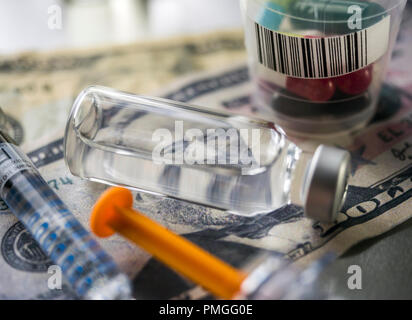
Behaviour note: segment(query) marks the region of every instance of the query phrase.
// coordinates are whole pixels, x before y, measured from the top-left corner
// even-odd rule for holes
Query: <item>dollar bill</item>
[[[342,142],[351,152],[353,157],[353,174],[350,183],[347,200],[336,224],[322,224],[305,218],[300,207],[288,206],[268,214],[251,217],[244,217],[225,213],[221,211],[180,201],[139,193],[135,194],[135,206],[149,216],[239,268],[247,259],[260,252],[271,252],[300,263],[310,262],[329,251],[341,254],[358,241],[383,233],[409,218],[411,214],[407,209],[412,192],[411,176],[412,142],[412,95],[398,88],[384,86],[394,100],[389,103],[401,104],[397,112],[389,118],[376,121],[365,130],[350,139],[352,143]],[[17,291],[9,297],[45,298],[52,296],[45,286],[48,276],[45,272],[49,261],[5,206],[1,216],[2,257],[5,261],[2,283],[10,283],[9,287]],[[194,298],[204,296],[204,292],[162,265],[140,249],[119,238],[100,240],[105,249],[112,255],[119,265],[133,280],[136,296],[140,298]],[[92,205],[106,186],[85,181],[71,175],[63,162],[62,137],[28,153],[47,181],[70,207],[78,219],[86,226]],[[208,101],[220,104],[221,108],[237,109],[253,113],[247,98],[238,95],[251,85],[247,79],[247,70],[245,66],[237,66],[225,71],[215,72],[182,81],[165,95],[169,97],[180,96],[181,100],[202,104]],[[35,297],[30,290],[22,290],[18,284],[22,278],[36,293]],[[225,87],[218,86],[215,91],[207,90],[207,83],[226,83]],[[29,266],[33,259],[38,261],[38,267]],[[60,297],[71,297],[67,294]],[[17,278],[10,277],[13,273]],[[395,107],[389,104],[388,108]],[[22,262],[23,257],[27,263]]]
[[[68,50],[46,53],[25,53],[20,55],[0,57],[0,105],[7,115],[18,122],[9,126],[12,131],[16,130],[17,139],[25,150],[33,149],[33,143],[50,140],[50,136],[61,135],[70,108],[75,98],[81,90],[90,85],[101,85],[141,94],[151,94],[178,78],[195,74],[207,70],[217,70],[236,62],[244,61],[246,56],[244,48],[243,33],[239,30],[207,34],[203,36],[194,36],[180,37],[164,40],[143,42],[134,44],[83,50]]]
[[[385,84],[377,116],[371,124],[364,130],[335,142],[345,147],[353,154],[353,168],[347,199],[335,224],[324,224],[304,218],[302,208],[294,206],[287,206],[268,214],[249,217],[233,215],[214,209],[141,193],[135,193],[135,207],[173,231],[177,232],[233,265],[240,267],[257,253],[270,252],[304,265],[331,251],[341,254],[361,240],[384,233],[412,216],[409,209],[412,192],[412,106],[411,81],[406,76],[403,83]],[[251,104],[249,95],[252,89],[242,51],[238,42],[239,49],[228,49],[227,55],[238,55],[240,61],[225,61],[226,67],[215,68],[223,49],[217,49],[203,68],[181,74],[171,72],[170,78],[181,77],[172,83],[167,81],[146,89],[168,98],[245,114],[259,115]],[[3,202],[0,213],[1,262],[0,267],[0,298],[63,299],[74,298],[67,286],[60,291],[47,289],[47,267],[50,263],[27,232],[11,213]],[[29,121],[23,122],[26,132],[42,131],[36,135],[38,141],[29,143],[30,137],[25,139],[24,147],[45,178],[67,204],[83,225],[87,226],[91,207],[106,186],[82,180],[69,174],[63,160],[62,137],[63,119],[59,119],[51,130],[31,129]],[[152,258],[146,253],[117,236],[99,242],[112,255],[122,270],[128,274],[132,280],[136,298],[180,299],[205,297],[205,292]],[[39,119],[43,126],[48,125],[48,120],[37,116],[51,112],[47,107],[48,103],[54,103],[56,109],[72,100],[76,90],[81,90],[72,83],[73,92],[64,95],[64,85],[54,99],[45,97],[43,103],[33,103],[30,108],[37,109],[37,113],[31,113],[31,119]],[[119,71],[118,77],[111,78],[110,73],[106,68],[108,80],[105,84],[121,89],[139,93],[138,86],[124,84],[126,74]],[[400,69],[396,62],[412,57],[403,44],[407,35],[400,33],[404,38],[398,45],[391,69]],[[17,119],[24,118],[24,114],[7,108],[6,113]],[[312,141],[297,141],[303,148],[312,149]],[[234,33],[226,37],[241,40],[239,34]],[[51,82],[53,77],[45,71],[44,78]],[[43,59],[48,62],[53,59],[52,55]],[[167,83],[168,89],[159,89]],[[88,72],[93,73],[95,65]],[[390,72],[388,80],[393,80]],[[22,91],[21,95],[31,95]]]
[[[49,183],[60,195],[74,195],[64,199],[82,223],[87,226],[87,221],[91,206],[106,186],[86,183],[74,177],[66,170],[62,156],[62,139],[68,114],[75,98],[81,90],[89,85],[98,84],[136,93],[151,93],[179,78],[189,76],[204,71],[225,67],[235,61],[244,61],[245,55],[242,31],[236,30],[194,36],[182,37],[118,46],[84,50],[66,50],[57,52],[41,53],[30,52],[18,55],[0,57],[0,105],[5,113],[0,124],[29,154]],[[67,285],[61,290],[50,291],[47,287],[49,259],[43,253],[29,234],[10,212],[4,202],[0,200],[0,231],[1,255],[0,298],[19,299],[66,299],[74,297]],[[150,256],[119,238],[107,240],[102,243],[111,253],[117,254],[116,260],[124,271],[133,277],[144,267]],[[70,204],[79,204],[77,209]],[[81,192],[75,196],[74,190]]]

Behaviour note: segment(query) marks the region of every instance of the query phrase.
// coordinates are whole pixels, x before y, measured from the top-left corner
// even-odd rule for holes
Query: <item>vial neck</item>
[[[306,178],[307,170],[314,155],[308,152],[301,151],[301,152],[296,163],[292,174],[290,194],[290,202],[295,205],[303,207],[304,206],[303,191],[307,184]]]

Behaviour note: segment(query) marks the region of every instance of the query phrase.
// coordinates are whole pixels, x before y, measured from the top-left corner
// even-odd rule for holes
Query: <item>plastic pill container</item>
[[[374,115],[386,69],[397,35],[406,0],[349,1],[343,0],[240,0],[244,21],[246,46],[248,51],[250,72],[254,87],[253,102],[262,114],[269,114],[274,122],[287,132],[299,135],[318,135],[353,131],[364,127]]]

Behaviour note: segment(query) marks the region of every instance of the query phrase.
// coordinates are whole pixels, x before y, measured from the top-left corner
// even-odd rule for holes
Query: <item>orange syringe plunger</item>
[[[246,274],[234,268],[205,251],[184,238],[168,230],[139,212],[132,209],[133,197],[129,190],[119,187],[113,187],[104,192],[95,205],[91,217],[91,229],[98,237],[108,237],[116,232],[133,242],[173,269],[205,288],[218,297],[225,299],[232,299],[239,291]]]

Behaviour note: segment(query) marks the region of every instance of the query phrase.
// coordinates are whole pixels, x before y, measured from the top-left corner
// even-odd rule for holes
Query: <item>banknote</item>
[[[163,40],[142,42],[134,44],[79,50],[68,50],[44,53],[25,53],[15,56],[0,56],[0,105],[11,120],[19,120],[10,124],[8,129],[15,132],[16,140],[22,143],[22,147],[26,150],[32,149],[38,141],[45,141],[49,135],[61,134],[64,127],[68,112],[77,94],[85,87],[97,84],[142,94],[151,94],[174,80],[183,76],[194,74],[207,70],[217,70],[235,62],[244,61],[246,56],[244,48],[243,33],[239,30],[217,32],[201,36],[180,37]]]
[[[164,40],[143,42],[129,45],[82,50],[66,50],[58,52],[38,53],[31,52],[13,56],[0,56],[0,105],[5,113],[1,116],[0,126],[12,136],[30,156],[50,184],[60,195],[74,195],[64,199],[66,203],[78,203],[78,209],[71,208],[81,222],[86,226],[91,206],[106,186],[85,183],[69,174],[65,167],[62,156],[62,139],[69,110],[77,94],[88,85],[98,84],[137,93],[154,93],[161,88],[179,78],[183,78],[209,70],[218,70],[237,61],[243,63],[246,57],[243,40],[242,30],[215,32],[209,34],[174,38]],[[11,214],[4,202],[0,200],[0,219],[1,267],[4,271],[0,279],[0,298],[17,299],[40,299],[75,298],[66,285],[61,290],[51,291],[47,288],[48,270],[50,262],[21,224]],[[144,267],[150,256],[119,238],[102,241],[107,250],[114,254],[118,254],[116,259],[123,270],[133,278]],[[81,192],[75,196],[73,189]]]
[[[384,233],[412,216],[409,208],[412,194],[412,79],[403,73],[405,63],[412,55],[405,43],[411,40],[408,34],[412,27],[407,20],[403,26],[389,74],[381,94],[378,113],[370,125],[360,132],[343,137],[333,142],[348,149],[352,155],[352,168],[347,199],[335,224],[320,223],[304,217],[302,208],[290,205],[268,214],[246,217],[226,213],[218,210],[189,203],[141,193],[134,193],[134,206],[161,224],[182,235],[236,267],[242,268],[247,261],[259,253],[270,253],[281,256],[303,267],[326,253],[331,251],[339,255],[361,240]],[[50,185],[68,205],[80,222],[87,227],[89,215],[93,204],[107,186],[83,180],[70,174],[63,161],[63,128],[70,102],[82,85],[100,78],[76,77],[76,71],[72,72],[75,85],[68,79],[66,84],[74,91],[65,92],[63,83],[58,94],[37,98],[35,93],[20,92],[13,97],[32,105],[24,107],[24,111],[35,110],[26,117],[22,109],[4,108],[8,117],[23,123],[24,133],[23,146]],[[153,87],[140,87],[118,70],[118,76],[110,76],[109,61],[106,67],[107,81],[102,84],[137,93],[141,90],[172,99],[259,117],[259,111],[252,106],[250,95],[252,91],[242,46],[241,34],[235,32],[224,36],[231,45],[223,45],[208,57],[201,57],[197,49],[186,54],[199,55],[199,59],[209,60],[203,66],[188,72],[167,74],[163,83],[159,78]],[[61,290],[49,290],[47,286],[49,260],[42,252],[29,234],[10,212],[4,203],[0,203],[0,269],[0,298],[35,299],[75,299],[67,285]],[[99,242],[112,255],[119,266],[132,280],[135,298],[179,299],[202,298],[208,294],[195,285],[164,266],[142,250],[115,236]],[[40,117],[59,108],[67,108],[59,114],[50,115],[55,121],[49,130],[39,128],[48,124],[49,119]],[[46,68],[36,75],[54,84],[53,72]],[[15,78],[19,80],[17,64],[11,57],[8,64]],[[314,147],[311,140],[295,139],[304,150]],[[46,67],[54,57],[41,55],[37,57]],[[11,100],[12,83],[5,85],[6,75],[0,84],[9,88],[8,94]],[[87,63],[83,62],[77,72],[92,73],[96,65],[88,71],[82,70]],[[222,35],[207,36],[211,43]],[[29,119],[40,122],[31,126]],[[232,54],[240,60],[226,58]],[[28,64],[27,69],[39,67]],[[61,69],[61,80],[66,72]]]
[[[336,224],[323,224],[304,218],[301,207],[287,206],[268,214],[251,217],[244,217],[230,214],[214,209],[142,193],[135,193],[135,207],[175,232],[179,233],[237,267],[242,267],[249,258],[261,252],[271,252],[301,264],[312,261],[329,251],[341,254],[358,241],[383,233],[409,218],[411,214],[407,209],[412,192],[411,174],[412,170],[412,94],[386,84],[383,91],[390,97],[382,108],[396,108],[397,112],[388,118],[378,118],[364,131],[341,143],[351,151],[353,158],[353,170],[347,198]],[[3,296],[14,298],[72,298],[67,287],[65,292],[53,291],[46,289],[48,260],[22,226],[3,204],[1,219],[1,250],[4,263],[0,280],[8,289],[2,292]],[[205,295],[203,291],[165,267],[141,250],[118,237],[101,240],[103,247],[114,257],[121,269],[132,278],[137,298],[199,298]],[[100,184],[85,181],[70,174],[63,161],[62,136],[28,153],[47,181],[70,207],[78,219],[86,226],[92,205],[106,187]],[[181,81],[164,95],[168,97],[180,96],[181,100],[201,105],[209,101],[208,106],[213,102],[215,108],[224,108],[254,114],[247,97],[242,97],[238,92],[245,93],[245,88],[251,87],[247,75],[247,67],[240,65],[225,71],[210,73]],[[215,90],[208,90],[208,83],[226,83]],[[25,288],[18,284],[24,280]]]

